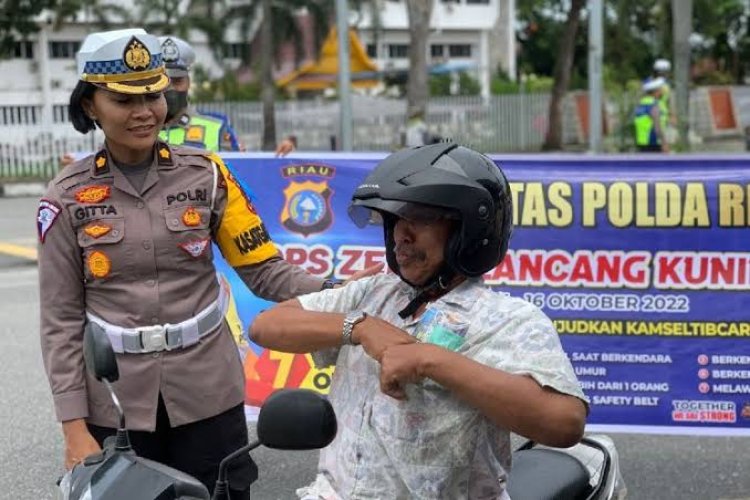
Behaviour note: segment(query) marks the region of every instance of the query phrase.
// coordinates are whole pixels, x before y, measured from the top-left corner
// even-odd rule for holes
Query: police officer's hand
[[[63,423],[63,430],[65,442],[65,468],[68,470],[72,469],[77,463],[81,462],[88,456],[101,451],[99,444],[89,432],[83,419],[68,421]]]
[[[66,153],[60,158],[59,163],[61,169],[74,162],[75,161],[74,156],[70,153]]]
[[[276,156],[282,157],[295,150],[295,145],[291,140],[287,138],[282,141],[278,144],[275,152]]]
[[[423,369],[427,358],[430,354],[430,350],[437,347],[431,344],[417,343],[405,345],[397,345],[389,347],[384,351],[380,360],[380,386],[383,393],[399,400],[406,399],[405,385],[409,384],[418,383],[424,378]]]
[[[385,350],[390,347],[396,345],[416,343],[416,339],[401,329],[379,318],[368,315],[364,320],[356,324],[352,332],[352,341],[356,344],[361,344],[366,353],[375,360],[380,361]]]
[[[359,280],[360,279],[378,274],[382,271],[384,267],[384,263],[380,263],[359,271],[358,271],[353,274],[346,280],[341,285],[345,285],[350,282]]]

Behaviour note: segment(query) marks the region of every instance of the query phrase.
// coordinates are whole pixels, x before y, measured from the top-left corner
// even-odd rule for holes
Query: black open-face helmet
[[[460,222],[446,244],[445,257],[448,271],[470,277],[478,277],[496,266],[505,256],[512,229],[512,203],[509,185],[502,171],[487,157],[471,149],[452,143],[440,143],[400,151],[384,159],[355,190],[349,209],[350,218],[360,227],[375,223],[383,223],[387,262],[391,269],[402,277],[395,257],[393,229],[397,218],[408,218],[408,213],[426,206],[442,211],[447,218],[457,218]]]

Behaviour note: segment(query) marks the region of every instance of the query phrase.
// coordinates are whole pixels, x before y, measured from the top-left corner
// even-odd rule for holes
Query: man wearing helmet
[[[349,213],[356,224],[383,223],[387,262],[393,273],[376,275],[345,286],[299,297],[261,313],[251,327],[251,338],[260,345],[285,352],[312,352],[317,364],[337,363],[329,396],[338,417],[339,430],[335,441],[322,452],[315,483],[298,491],[300,498],[488,498],[508,498],[505,490],[511,458],[510,431],[551,446],[571,446],[581,438],[588,406],[551,321],[536,307],[520,299],[492,291],[482,283],[482,275],[504,259],[512,228],[511,192],[503,174],[490,159],[470,149],[446,143],[399,151],[383,160],[355,191]]]

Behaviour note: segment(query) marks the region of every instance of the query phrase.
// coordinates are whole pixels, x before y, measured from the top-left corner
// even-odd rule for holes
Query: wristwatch
[[[347,314],[345,318],[343,323],[342,338],[342,345],[358,345],[353,341],[352,336],[353,330],[355,325],[363,321],[366,317],[366,313],[362,311],[354,311]]]

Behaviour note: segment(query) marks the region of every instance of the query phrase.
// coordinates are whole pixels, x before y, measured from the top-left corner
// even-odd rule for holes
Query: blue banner
[[[734,157],[654,157],[535,156],[507,156],[494,158],[507,174],[513,192],[515,227],[507,258],[484,278],[491,287],[519,296],[541,307],[553,320],[586,394],[591,398],[590,429],[608,431],[750,435],[750,232],[750,160]],[[384,260],[382,229],[358,229],[346,215],[352,190],[385,155],[380,154],[307,156],[278,159],[263,155],[223,154],[233,171],[253,193],[257,209],[286,259],[317,275],[345,279],[354,272]],[[314,370],[308,357],[265,352],[254,346],[246,365],[249,404],[259,404],[270,391],[281,386],[307,386],[326,392],[332,370]],[[243,324],[249,325],[254,315],[268,304],[252,296],[223,261],[217,264],[231,279]]]

